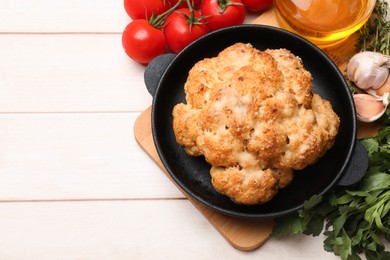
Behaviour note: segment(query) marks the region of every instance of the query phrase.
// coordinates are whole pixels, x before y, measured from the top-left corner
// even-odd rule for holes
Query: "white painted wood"
[[[133,124],[139,113],[66,113],[64,114],[0,114],[0,201],[9,200],[40,200],[138,198],[184,198],[182,194],[142,150],[136,142],[133,133]]]
[[[135,119],[152,101],[143,84],[144,66],[131,61],[124,53],[121,44],[121,33],[130,20],[124,10],[122,0],[0,0],[0,231],[0,259],[238,259],[340,259],[322,249],[323,236],[313,238],[307,236],[272,238],[259,249],[252,252],[241,252],[232,248],[166,177],[141,149],[134,140],[133,127]],[[250,22],[258,14],[248,14],[246,22]]]
[[[0,35],[0,112],[49,112],[102,111],[141,111],[150,105],[152,99],[145,87],[143,77],[145,66],[137,63],[128,58],[122,48],[121,41],[121,35],[73,35],[52,35],[48,34],[38,35]]]
[[[69,0],[65,1],[41,0],[0,0],[0,33],[70,33],[74,32],[79,33],[122,33],[125,27],[131,20],[125,11],[123,4],[123,0]],[[253,20],[259,14],[252,13],[248,13],[246,19],[247,23]]]
[[[52,32],[56,33],[61,32],[110,32],[121,33],[130,20],[125,11],[123,5],[123,0],[97,0],[93,1],[83,0],[68,0],[64,1],[56,0],[0,0],[0,32]]]
[[[284,259],[340,259],[332,254],[325,252],[322,248],[322,237],[312,238],[307,236],[272,238],[259,249],[251,252],[244,252],[233,249],[187,200],[160,200],[158,201],[120,201],[98,202],[52,202],[30,203],[0,203],[0,229],[3,233],[0,237],[1,250],[0,255],[1,259],[115,259],[264,259],[277,260]]]

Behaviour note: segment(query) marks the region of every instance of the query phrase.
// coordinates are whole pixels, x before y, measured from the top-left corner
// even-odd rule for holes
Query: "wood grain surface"
[[[263,259],[336,260],[340,258],[323,250],[324,235],[313,237],[304,235],[276,237],[270,237],[262,244],[264,237],[250,230],[255,226],[265,231],[266,227],[258,223],[243,225],[232,224],[235,220],[221,217],[209,211],[201,212],[173,183],[143,150],[134,138],[135,127],[152,100],[144,85],[143,74],[145,66],[131,60],[123,50],[121,40],[123,30],[131,20],[123,8],[123,1],[101,0],[37,0],[33,1],[11,0],[0,0],[0,227],[2,231],[0,259],[14,260],[47,259],[146,259],[208,259],[241,260]],[[255,22],[272,24],[272,13],[257,14],[248,12],[245,23]],[[152,136],[147,132],[140,133],[145,142]],[[256,247],[260,242],[261,248],[249,251],[251,246]],[[212,221],[218,222],[218,232]]]

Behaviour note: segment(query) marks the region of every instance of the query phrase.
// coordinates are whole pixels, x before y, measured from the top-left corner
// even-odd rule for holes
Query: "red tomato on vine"
[[[241,0],[242,2],[245,6],[247,10],[255,12],[265,11],[267,9],[273,4],[273,0]]]
[[[245,8],[241,0],[203,0],[200,9],[202,16],[206,16],[205,21],[207,25],[211,30],[215,30],[226,27],[236,25],[242,24],[244,21],[246,13]]]
[[[125,51],[128,56],[137,62],[145,64],[149,62],[156,57],[166,52],[166,40],[164,34],[161,30],[154,27],[146,20],[142,19],[137,19],[128,24],[124,31],[122,35],[122,44]]]
[[[198,11],[192,9],[186,8],[180,8],[169,15],[165,21],[163,30],[166,38],[169,49],[175,53],[179,52],[185,47],[193,41],[204,35],[208,33],[209,31],[208,27],[202,22],[203,18]]]
[[[190,4],[191,4],[196,8],[198,8],[199,7],[202,0],[190,0]],[[187,8],[188,6],[188,5],[187,1],[182,2],[179,6],[179,8]],[[168,1],[172,4],[170,5],[175,5],[176,3],[180,1],[181,0],[170,0]]]
[[[124,0],[124,6],[125,10],[127,13],[133,20],[138,19],[149,19],[153,16],[152,15],[156,16],[163,13],[168,10],[169,6],[169,4],[167,0]]]

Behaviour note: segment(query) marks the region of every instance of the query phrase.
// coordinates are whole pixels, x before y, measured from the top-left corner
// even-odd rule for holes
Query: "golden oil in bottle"
[[[304,37],[320,47],[328,47],[339,43],[361,28],[369,18],[375,5],[376,0],[274,0],[276,15],[278,22],[281,27],[296,33]]]

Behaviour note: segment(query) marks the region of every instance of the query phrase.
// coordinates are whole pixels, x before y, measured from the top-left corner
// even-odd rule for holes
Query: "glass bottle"
[[[320,47],[328,47],[339,43],[347,38],[353,33],[360,29],[369,18],[374,8],[376,0],[274,0],[277,21],[281,27],[296,33],[306,38]]]

